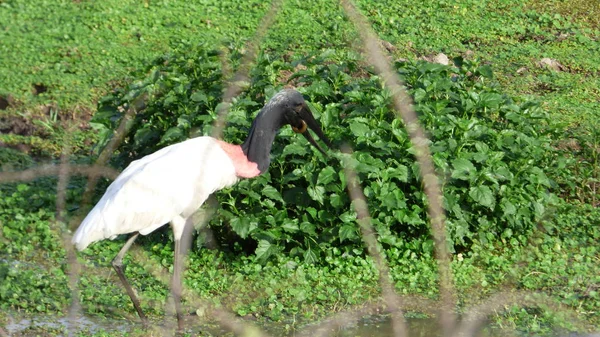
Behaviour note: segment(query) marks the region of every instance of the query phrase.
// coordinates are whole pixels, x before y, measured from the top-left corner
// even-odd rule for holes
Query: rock
[[[394,45],[387,41],[383,40],[382,39],[381,44],[385,49],[386,49],[388,53],[392,53],[396,51],[397,49]]]
[[[556,71],[564,71],[566,68],[560,63],[557,60],[549,58],[544,58],[537,62],[538,67],[543,68],[547,68]]]
[[[445,54],[441,53],[440,53],[433,57],[432,61],[435,63],[441,64],[444,65],[449,65],[449,59]]]
[[[526,67],[519,67],[521,68],[517,69],[516,73],[519,74],[524,73],[528,71],[528,68]]]

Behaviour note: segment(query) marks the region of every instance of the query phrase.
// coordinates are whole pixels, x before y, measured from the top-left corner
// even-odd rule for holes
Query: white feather
[[[74,235],[72,241],[79,251],[85,249],[89,244],[107,238],[114,239],[117,235],[138,232],[143,235],[148,234],[167,223],[172,222],[176,239],[180,239],[183,224],[203,203],[215,191],[235,184],[238,180],[233,162],[213,137],[199,137],[166,147],[131,163],[108,188],[104,195],[83,221]]]

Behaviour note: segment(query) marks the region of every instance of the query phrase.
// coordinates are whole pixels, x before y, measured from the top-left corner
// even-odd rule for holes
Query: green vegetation
[[[457,2],[361,1],[357,2],[397,61],[393,64],[412,95],[419,118],[430,138],[430,145],[443,188],[453,272],[461,312],[499,292],[521,290],[545,293],[552,305],[512,307],[492,318],[494,325],[537,336],[559,331],[590,331],[600,325],[600,252],[596,246],[600,236],[600,118],[600,64],[596,61],[600,45],[597,19],[581,14],[598,10],[588,3],[532,2],[466,0]],[[111,138],[127,106],[143,96],[147,107],[134,117],[125,140],[111,159],[116,168],[169,144],[210,132],[230,71],[238,68],[249,40],[270,5],[256,1],[163,2],[159,1],[46,1],[0,0],[0,172],[24,169],[58,159],[67,139],[73,147],[72,162],[89,163]],[[192,292],[188,304],[196,298],[263,322],[282,322],[294,328],[380,297],[377,270],[365,251],[346,189],[338,153],[325,158],[308,147],[305,141],[284,127],[276,141],[269,173],[216,194],[219,206],[209,225],[215,238],[197,235],[184,282]],[[285,1],[264,41],[243,91],[233,102],[223,138],[236,144],[242,141],[254,115],[271,95],[285,85],[293,85],[306,95],[329,138],[336,144],[351,143],[359,176],[398,293],[436,299],[438,275],[425,211],[426,201],[406,131],[390,109],[390,95],[353,47],[358,47],[352,25],[334,1]],[[71,301],[68,264],[62,235],[66,227],[55,220],[57,178],[48,176],[31,182],[0,184],[0,310],[0,325],[9,321],[9,315],[62,315]],[[109,264],[124,242],[119,240],[95,244],[80,255],[84,270],[79,280],[79,297],[84,313],[116,319],[136,315]],[[167,227],[137,241],[145,261],[126,257],[126,273],[141,296],[144,309],[154,318],[162,317],[169,288],[151,270],[172,268],[173,240]],[[78,216],[86,179],[73,176],[67,187],[66,203],[69,219]],[[418,60],[443,52],[454,62],[448,67]],[[543,57],[559,61],[556,70],[539,64]],[[99,198],[107,182],[103,180],[97,190]],[[110,330],[96,335],[122,335]],[[31,331],[35,335],[60,331]]]

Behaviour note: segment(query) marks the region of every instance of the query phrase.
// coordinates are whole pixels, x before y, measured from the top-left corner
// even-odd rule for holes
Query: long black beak
[[[303,125],[301,129],[293,128],[294,131],[298,133],[302,133],[304,137],[324,155],[327,156],[327,153],[321,147],[313,138],[309,132],[307,132],[307,126],[330,148],[332,148],[331,142],[329,140],[325,135],[321,129],[320,125],[315,119],[310,110],[305,103],[299,113],[299,114],[303,121]]]

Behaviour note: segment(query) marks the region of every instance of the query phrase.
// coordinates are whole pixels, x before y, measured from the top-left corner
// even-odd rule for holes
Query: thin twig
[[[247,53],[242,58],[240,65],[237,71],[229,81],[229,84],[223,96],[222,102],[219,106],[216,119],[212,130],[211,136],[215,138],[220,138],[226,123],[226,117],[233,98],[238,96],[249,80],[248,76],[251,65],[255,62],[260,44],[264,38],[269,28],[273,23],[281,7],[283,0],[272,0],[270,10],[263,16],[262,20],[253,37],[246,46]],[[230,69],[225,66],[224,69]]]
[[[375,232],[372,225],[366,198],[360,186],[353,163],[349,158],[352,152],[350,146],[346,144],[342,147],[342,151],[348,155],[344,157],[343,167],[346,176],[348,192],[357,215],[357,222],[359,223],[363,240],[367,247],[369,255],[372,257],[379,272],[379,283],[382,289],[382,294],[388,309],[392,317],[392,326],[395,336],[399,337],[408,335],[407,329],[402,312],[402,305],[397,295],[391,282],[389,268],[385,259],[381,252],[381,248],[378,243]]]
[[[63,147],[60,160],[60,164],[58,168],[58,174],[56,202],[56,220],[55,224],[57,232],[61,234],[61,238],[67,254],[68,265],[70,269],[68,280],[72,295],[68,313],[67,326],[68,336],[73,336],[75,333],[75,329],[77,317],[77,313],[80,312],[79,297],[79,292],[77,282],[79,274],[80,266],[77,260],[73,246],[70,244],[71,238],[69,231],[65,229],[66,219],[66,197],[67,187],[70,176],[71,166],[69,163],[72,145],[72,133],[73,126],[70,126],[65,134],[63,142]]]
[[[270,335],[253,325],[244,322],[229,312],[219,309],[214,309],[211,313],[214,318],[219,322],[221,326],[232,332],[237,336],[252,337],[269,337]]]
[[[114,135],[108,143],[103,149],[95,162],[96,167],[97,166],[105,167],[106,164],[115,151],[124,139],[131,125],[129,122],[138,112],[144,110],[146,106],[147,95],[143,94],[136,98],[130,105],[122,119]],[[100,175],[90,175],[82,197],[81,205],[85,206],[90,204],[97,181],[97,180]],[[83,208],[84,212],[86,210],[84,206]]]
[[[331,331],[348,326],[366,316],[375,313],[381,312],[384,306],[380,303],[374,302],[376,303],[370,303],[364,304],[357,308],[340,312],[325,320],[313,328],[302,331],[300,336],[315,337],[327,336],[331,335]]]
[[[0,172],[0,183],[27,182],[46,176],[51,176],[58,175],[61,169],[61,165],[52,165],[51,164],[20,171],[10,172],[12,171],[4,172]],[[119,173],[112,168],[98,165],[85,165],[69,164],[68,167],[72,175],[81,175],[101,177],[105,177],[111,179],[115,179]]]
[[[441,189],[434,168],[425,133],[419,123],[415,112],[412,106],[412,101],[395,72],[386,59],[379,43],[379,39],[364,16],[357,9],[351,0],[342,0],[341,2],[349,18],[355,25],[363,45],[363,51],[370,62],[382,78],[383,82],[391,93],[393,101],[397,114],[403,121],[408,132],[415,151],[415,155],[420,168],[420,173],[424,186],[424,190],[428,198],[428,214],[430,219],[432,234],[435,244],[434,248],[440,276],[441,320],[442,327],[446,334],[452,331],[456,320],[454,312],[456,305],[456,295],[454,290],[450,265],[450,258],[447,247]]]
[[[270,10],[263,16],[262,20],[253,37],[246,46],[247,51],[243,58],[237,71],[229,81],[229,84],[223,95],[222,104],[220,104],[217,113],[217,117],[214,122],[211,134],[213,138],[221,138],[222,133],[226,123],[226,118],[232,101],[234,97],[238,96],[242,89],[242,84],[247,83],[251,65],[255,62],[259,46],[278,13],[282,4],[282,0],[272,0]],[[186,257],[191,245],[193,227],[187,224],[181,239],[181,251],[184,267],[186,264]],[[222,313],[217,315],[223,325],[229,316]],[[235,328],[240,326],[241,322],[230,322],[226,327]],[[229,68],[226,61],[226,57],[222,57],[223,69],[228,70]],[[173,252],[178,255],[181,252]]]

